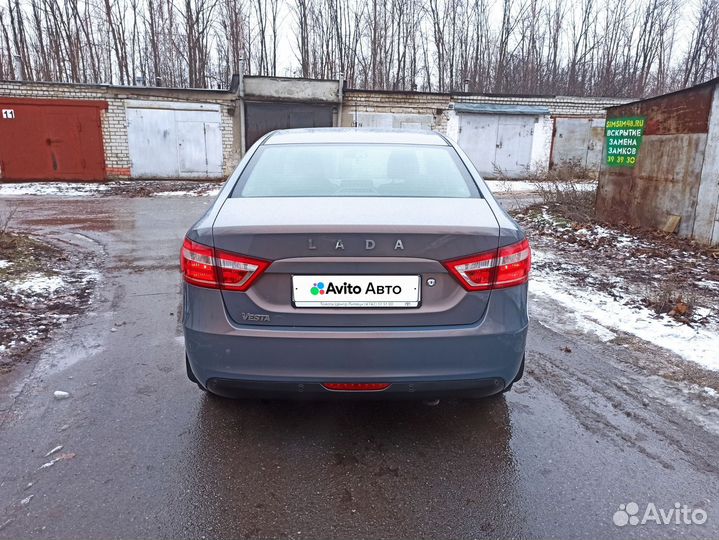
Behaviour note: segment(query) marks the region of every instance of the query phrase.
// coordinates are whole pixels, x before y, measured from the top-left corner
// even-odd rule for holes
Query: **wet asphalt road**
[[[542,321],[554,317],[551,304],[533,304],[526,377],[506,397],[473,403],[444,401],[434,408],[417,403],[303,403],[227,401],[206,396],[186,380],[179,320],[180,303],[177,255],[184,232],[210,201],[202,198],[94,199],[24,198],[17,216],[21,226],[99,253],[103,275],[90,310],[57,333],[29,368],[18,368],[15,380],[4,380],[0,434],[0,538],[227,538],[252,537],[329,538],[526,538],[719,537],[719,428],[706,410],[684,398],[680,387],[647,373],[640,363],[658,353],[652,349],[598,342],[572,331],[552,332]],[[611,515],[629,501],[670,509],[676,502],[706,509],[707,524],[614,526]],[[45,453],[59,444],[65,458],[44,469]],[[70,398],[59,402],[51,395],[55,389],[71,392]]]

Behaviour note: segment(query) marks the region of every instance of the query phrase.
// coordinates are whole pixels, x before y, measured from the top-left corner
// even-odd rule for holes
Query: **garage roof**
[[[549,115],[550,111],[548,107],[516,105],[492,104],[461,103],[457,103],[454,108],[456,112],[461,113],[492,114],[515,115],[523,115],[540,116]]]

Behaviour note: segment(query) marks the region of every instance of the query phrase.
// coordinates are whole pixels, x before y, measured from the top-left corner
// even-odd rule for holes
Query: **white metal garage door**
[[[534,128],[537,118],[532,116],[520,115],[500,115],[465,113],[460,115],[460,124],[459,143],[461,147],[468,155],[482,176],[496,176],[499,171],[509,176],[521,176],[530,168]]]
[[[353,112],[354,121],[355,127],[376,128],[413,129],[432,129],[433,115],[413,114],[387,113],[357,112]]]
[[[135,101],[127,101],[126,110],[128,125],[128,142],[133,177],[170,178],[218,178],[222,176],[222,146],[220,106],[211,104]]]
[[[604,118],[585,118],[557,117],[554,121],[554,131],[551,160],[552,166],[557,167],[575,164],[584,167],[595,170],[599,168],[603,154]]]

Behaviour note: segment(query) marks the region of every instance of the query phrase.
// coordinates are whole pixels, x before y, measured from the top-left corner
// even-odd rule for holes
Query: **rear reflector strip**
[[[381,391],[390,387],[391,383],[323,383],[322,385],[326,390],[341,391]]]

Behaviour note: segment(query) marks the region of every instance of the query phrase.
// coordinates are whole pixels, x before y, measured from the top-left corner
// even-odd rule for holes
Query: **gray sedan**
[[[522,376],[527,328],[527,285],[530,268],[530,248],[522,230],[499,206],[463,151],[439,133],[328,128],[278,131],[266,135],[249,150],[207,213],[188,231],[181,250],[184,297],[183,319],[188,377],[202,389],[228,398],[265,396],[320,398],[356,397],[397,398],[483,397],[506,391]]]

